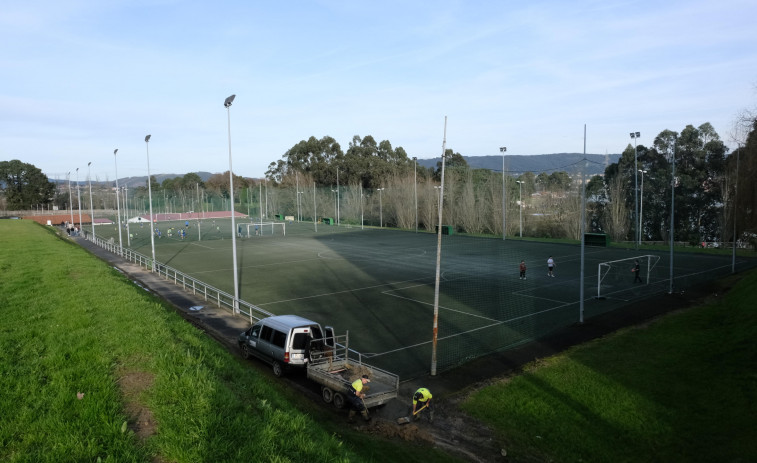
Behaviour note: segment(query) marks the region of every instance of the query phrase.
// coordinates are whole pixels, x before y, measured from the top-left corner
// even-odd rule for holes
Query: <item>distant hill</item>
[[[559,153],[555,154],[529,155],[505,155],[506,171],[516,176],[522,173],[531,172],[537,175],[542,172],[549,174],[559,171],[564,171],[570,174],[579,172],[585,163],[579,162],[584,159],[583,153]],[[615,163],[620,159],[621,154],[586,154],[585,157],[589,161],[586,172],[590,175],[604,174],[604,169],[610,164]],[[470,167],[478,169],[488,169],[501,172],[502,168],[502,156],[463,156]],[[129,177],[118,179],[119,185],[131,188],[146,186],[147,176]],[[418,159],[418,165],[428,168],[435,168],[439,158]],[[166,179],[170,179],[183,176],[186,174],[154,174],[159,184]],[[215,174],[208,172],[196,172],[202,180],[206,181]],[[49,179],[56,183],[64,183],[65,180]],[[115,184],[114,179],[106,183]],[[79,184],[84,184],[83,179]]]
[[[558,153],[556,154],[528,155],[505,155],[506,170],[515,176],[527,172],[532,172],[537,175],[542,172],[549,174],[558,171],[564,171],[570,173],[578,173],[585,163],[579,162],[584,159],[584,154],[580,153]],[[589,161],[586,172],[591,175],[603,174],[607,165],[618,162],[621,154],[586,154],[585,157]],[[501,172],[503,160],[502,156],[493,156],[462,156],[471,168],[488,169]],[[418,159],[418,164],[425,167],[435,168],[440,159]]]
[[[137,176],[133,177],[118,178],[119,187],[134,188],[147,185],[147,176]],[[159,184],[163,182],[166,179],[172,179],[178,177],[182,177],[187,174],[153,174]],[[214,174],[207,172],[194,172],[201,178],[203,182],[207,181]],[[115,180],[109,180],[107,181],[93,182],[93,184],[108,184],[115,185]],[[48,179],[56,184],[65,183],[66,179]],[[80,180],[80,184],[86,184],[86,180]]]

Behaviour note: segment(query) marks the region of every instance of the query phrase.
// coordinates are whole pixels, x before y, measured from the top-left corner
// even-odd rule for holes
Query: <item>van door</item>
[[[272,334],[274,330],[269,326],[263,325],[261,330],[259,340],[258,338],[257,346],[255,350],[260,358],[270,363],[275,360],[271,346],[271,340]]]
[[[312,327],[298,327],[291,330],[289,346],[287,346],[288,350],[287,354],[291,365],[305,365],[308,360],[308,353],[313,333]]]

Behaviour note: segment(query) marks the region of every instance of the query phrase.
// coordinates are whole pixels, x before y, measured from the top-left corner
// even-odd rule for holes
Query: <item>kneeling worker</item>
[[[413,404],[412,411],[414,420],[419,420],[421,411],[425,408],[429,410],[429,421],[433,423],[433,416],[434,414],[432,404],[432,395],[428,389],[424,388],[420,388],[413,394]]]
[[[367,408],[366,408],[362,399],[366,396],[362,391],[364,385],[370,381],[368,375],[362,375],[362,377],[358,379],[351,384],[349,397],[351,405],[348,417],[349,422],[353,422],[356,412],[359,411],[365,421],[369,421],[370,419]]]

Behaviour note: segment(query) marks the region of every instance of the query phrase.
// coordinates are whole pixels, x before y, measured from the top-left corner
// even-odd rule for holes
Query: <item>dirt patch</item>
[[[144,441],[151,436],[155,434],[157,427],[152,411],[140,401],[143,392],[151,387],[154,381],[154,375],[151,373],[140,371],[123,372],[118,381],[124,399],[125,407],[125,411],[128,417],[127,426],[138,438],[140,441]]]

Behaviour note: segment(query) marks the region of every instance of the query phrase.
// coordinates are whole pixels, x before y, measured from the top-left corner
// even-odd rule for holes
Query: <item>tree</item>
[[[16,160],[0,162],[0,190],[4,193],[8,210],[31,209],[35,204],[49,204],[53,199],[55,188],[55,184],[49,181],[46,175],[38,168],[33,165]]]

